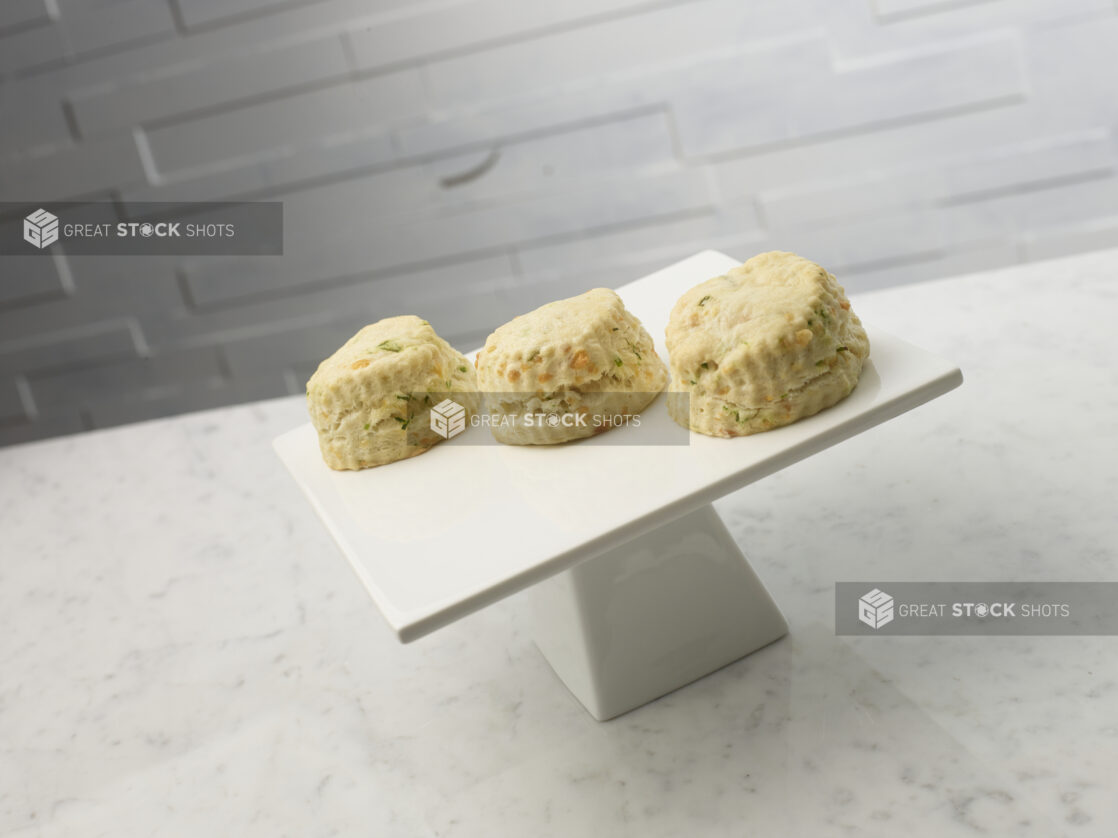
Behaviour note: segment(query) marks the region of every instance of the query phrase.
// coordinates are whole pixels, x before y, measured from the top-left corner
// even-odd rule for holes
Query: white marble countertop
[[[1118,250],[853,297],[862,318],[959,362],[967,378],[963,388],[726,498],[716,505],[789,618],[791,636],[674,694],[605,724],[593,721],[556,679],[526,634],[522,600],[516,596],[407,647],[398,644],[271,450],[271,438],[304,420],[301,399],[284,399],[0,450],[0,835],[57,836],[640,836],[1115,836],[1118,824],[1118,638],[837,638],[833,630],[833,582],[846,579],[1118,580],[1118,386],[1111,335],[1118,304]]]

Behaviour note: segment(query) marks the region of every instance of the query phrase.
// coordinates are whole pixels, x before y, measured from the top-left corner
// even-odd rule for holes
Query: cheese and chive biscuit
[[[476,412],[478,402],[475,370],[464,356],[437,335],[428,322],[410,314],[387,318],[363,328],[317,368],[307,385],[308,410],[318,435],[321,452],[326,464],[336,470],[356,470],[385,464],[423,453],[443,438],[430,429],[430,408],[449,397],[465,407],[468,416]]]
[[[870,346],[867,335],[835,277],[815,263],[787,252],[768,252],[688,290],[674,305],[666,331],[672,378],[668,398],[669,413],[677,423],[704,434],[720,437],[740,436],[772,429],[814,414],[844,399],[855,387]]]
[[[502,325],[489,336],[477,359],[479,387],[485,394],[491,429],[498,441],[509,444],[551,444],[589,436],[609,429],[616,418],[640,413],[664,387],[668,370],[655,351],[652,338],[613,290],[598,288],[568,299],[552,302]]]

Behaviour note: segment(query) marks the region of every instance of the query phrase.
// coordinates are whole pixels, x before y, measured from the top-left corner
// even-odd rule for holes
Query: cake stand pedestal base
[[[613,718],[689,683],[775,641],[788,632],[787,622],[710,504],[547,579],[531,589],[536,644],[563,683],[598,721]]]

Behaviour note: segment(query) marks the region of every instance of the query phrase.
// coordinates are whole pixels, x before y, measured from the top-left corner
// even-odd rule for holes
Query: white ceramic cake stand
[[[619,428],[590,440],[558,446],[471,445],[467,435],[490,433],[476,427],[420,456],[362,472],[333,472],[323,463],[309,422],[275,439],[275,448],[400,640],[407,643],[522,589],[532,587],[537,644],[559,677],[597,720],[609,719],[665,694],[774,641],[788,632],[783,616],[710,505],[717,498],[947,392],[963,381],[957,366],[868,326],[872,352],[859,385],[845,401],[815,416],[774,431],[725,441],[691,433],[686,445],[642,445],[639,438],[662,440],[672,426],[662,396],[643,413],[641,428]],[[672,304],[686,289],[739,263],[709,250],[618,289],[628,308],[644,322],[664,359],[663,333]]]

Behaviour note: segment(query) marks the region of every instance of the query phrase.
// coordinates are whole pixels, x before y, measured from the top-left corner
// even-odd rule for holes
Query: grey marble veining
[[[723,499],[718,509],[789,617],[791,636],[676,693],[609,723],[597,723],[571,698],[532,646],[523,600],[517,596],[408,646],[399,646],[269,448],[273,436],[304,420],[299,398],[266,402],[0,450],[0,836],[192,835],[563,836],[951,836],[958,835],[1113,836],[1118,830],[1118,678],[1114,638],[835,638],[832,628],[833,582],[846,579],[1118,580],[1113,498],[1118,497],[1118,378],[1113,374],[1109,320],[1118,308],[1118,251],[856,296],[861,317],[960,363],[967,383],[947,396]]]

